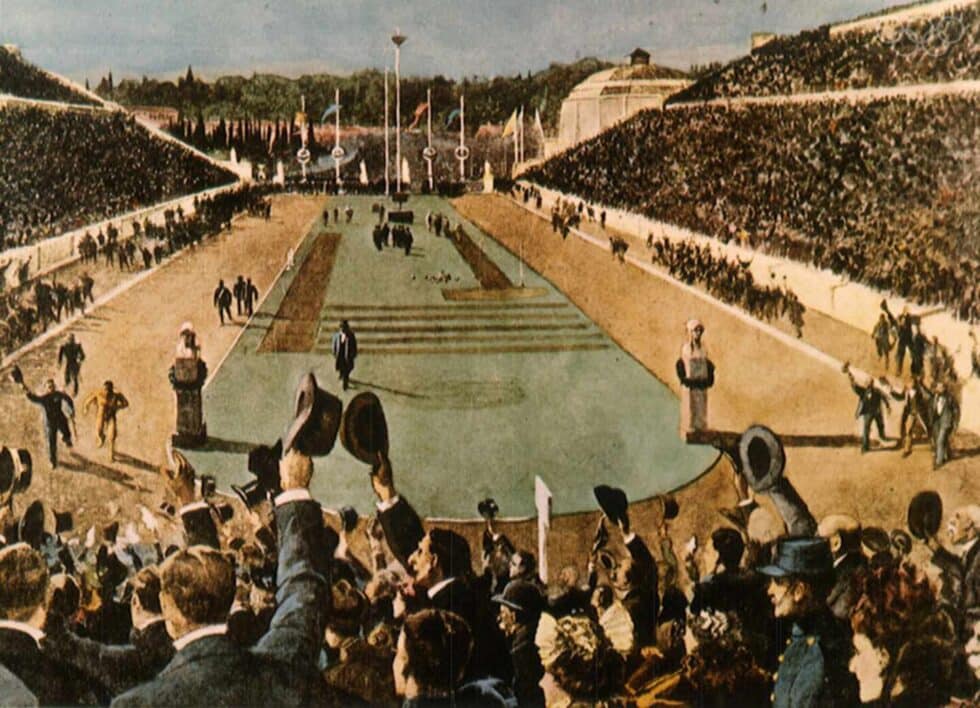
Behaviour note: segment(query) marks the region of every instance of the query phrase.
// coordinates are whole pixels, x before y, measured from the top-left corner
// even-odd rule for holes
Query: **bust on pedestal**
[[[174,364],[169,371],[169,380],[176,394],[177,405],[176,430],[172,437],[172,444],[176,447],[191,448],[203,445],[207,438],[206,425],[204,421],[201,390],[207,377],[207,366],[200,356],[200,349],[191,323],[187,322],[181,326]]]

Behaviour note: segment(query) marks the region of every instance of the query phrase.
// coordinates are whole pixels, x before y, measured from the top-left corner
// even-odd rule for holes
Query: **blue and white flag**
[[[326,109],[323,113],[321,117],[321,123],[326,121],[325,120],[329,117],[339,111],[340,105],[336,103],[334,103]]]

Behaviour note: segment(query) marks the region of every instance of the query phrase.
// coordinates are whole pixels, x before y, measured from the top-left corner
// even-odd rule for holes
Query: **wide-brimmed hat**
[[[340,399],[319,387],[313,373],[307,373],[301,380],[296,392],[295,418],[283,440],[283,450],[289,451],[294,449],[303,454],[311,457],[328,455],[335,443],[340,425],[343,405]]]
[[[778,540],[772,564],[758,568],[758,572],[771,577],[818,577],[833,572],[833,559],[829,543],[826,539],[819,537],[791,537]]]
[[[21,492],[27,489],[30,485],[32,477],[32,459],[29,451],[23,449],[3,447],[0,451],[0,496],[9,492]]]
[[[379,453],[387,458],[389,450],[389,440],[386,420],[382,405],[377,396],[371,392],[362,392],[353,397],[344,411],[340,432],[340,438],[343,446],[354,457],[367,464],[377,464]]]
[[[628,531],[629,527],[628,510],[628,501],[625,493],[622,489],[611,487],[607,485],[600,485],[593,488],[594,495],[601,509],[610,522],[617,523],[621,521],[624,529]]]
[[[770,489],[781,479],[785,465],[785,454],[781,441],[773,431],[763,425],[752,425],[742,435],[738,444],[738,450],[742,471],[750,486],[757,492],[764,492]]]
[[[942,499],[938,493],[930,490],[917,493],[910,502],[907,514],[907,520],[909,531],[917,538],[924,541],[934,536],[938,532],[942,517],[943,509]]]

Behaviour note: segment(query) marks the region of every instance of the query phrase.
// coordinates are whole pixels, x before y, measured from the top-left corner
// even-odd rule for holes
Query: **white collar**
[[[24,633],[29,635],[38,645],[44,639],[45,633],[41,630],[26,623],[12,620],[0,620],[0,629],[7,629]]]
[[[192,631],[173,641],[173,645],[176,651],[180,651],[189,644],[199,639],[210,636],[224,635],[227,631],[227,623],[206,625]]]
[[[972,540],[960,546],[961,554],[964,556],[975,546],[979,540],[980,542],[980,537],[974,537]]]
[[[430,599],[434,598],[436,594],[451,583],[457,579],[454,577],[450,577],[439,582],[428,589],[427,594]]]
[[[164,621],[163,617],[157,616],[148,619],[137,625],[134,625],[134,630],[141,631],[153,624]]]

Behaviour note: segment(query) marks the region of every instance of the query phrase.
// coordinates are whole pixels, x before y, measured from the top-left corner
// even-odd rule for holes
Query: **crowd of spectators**
[[[177,450],[161,473],[172,499],[159,510],[139,509],[140,520],[75,530],[70,514],[56,512],[31,496],[29,458],[21,451],[0,450],[0,690],[29,704],[198,705],[607,705],[767,705],[787,706],[872,704],[926,707],[976,699],[980,678],[980,506],[944,511],[940,495],[926,490],[910,499],[907,518],[893,529],[866,527],[849,515],[834,514],[817,521],[789,482],[761,451],[779,447],[771,433],[761,428],[742,453],[741,502],[718,523],[675,551],[670,528],[684,511],[671,495],[655,499],[655,526],[632,526],[626,495],[614,487],[594,488],[600,513],[593,538],[583,540],[577,564],[566,565],[548,585],[539,576],[534,552],[517,546],[497,525],[498,505],[490,498],[477,504],[485,524],[478,549],[445,525],[424,522],[397,486],[377,397],[342,404],[307,375],[310,392],[283,442],[254,449],[248,459],[257,481],[238,491],[241,501],[215,492]],[[321,508],[308,491],[316,460],[331,450],[339,426],[343,445],[366,465],[377,502],[377,513],[363,519],[351,508]]]
[[[802,337],[805,307],[796,295],[784,284],[758,284],[749,268],[750,262],[744,262],[714,255],[708,246],[701,246],[691,242],[675,242],[665,237],[655,240],[651,236],[647,244],[653,251],[652,262],[666,269],[670,275],[689,285],[697,285],[724,302],[740,307],[758,319],[770,321],[785,317],[793,327],[798,337]]]
[[[902,295],[918,303],[948,305],[962,320],[980,322],[980,256],[975,149],[980,99],[969,94],[918,99],[890,98],[854,105],[847,103],[744,105],[733,107],[694,106],[666,111],[646,111],[528,172],[525,179],[597,203],[634,212],[695,231],[829,269],[856,281]]]
[[[100,105],[98,101],[75,90],[24,60],[16,50],[0,46],[0,93],[31,99],[37,99],[94,106]]]
[[[82,226],[170,199],[236,181],[236,177],[176,143],[156,138],[123,112],[98,113],[9,106],[0,111],[0,237],[0,249],[26,245]]]
[[[164,212],[164,224],[155,224],[148,220],[131,222],[132,233],[124,238],[117,227],[110,225],[104,233],[100,230],[94,235],[88,231],[79,241],[78,250],[81,262],[95,267],[102,258],[106,266],[126,271],[136,271],[160,264],[164,258],[208,236],[229,228],[233,215],[238,212],[263,213],[268,203],[265,197],[268,187],[241,187],[235,190],[195,201],[193,214],[185,217],[182,207]],[[0,355],[6,355],[37,336],[49,327],[78,312],[84,313],[87,304],[95,303],[95,281],[87,269],[75,278],[65,280],[56,272],[46,278],[30,277],[31,258],[16,263],[10,259],[0,262]]]
[[[788,37],[779,37],[755,49],[748,55],[725,65],[670,98],[668,103],[675,103],[750,96],[788,95],[802,93],[941,82],[980,78],[980,7],[972,3],[941,15],[897,25],[888,23],[878,27],[831,34],[830,27],[826,26]]]

